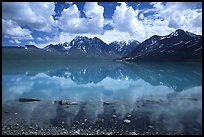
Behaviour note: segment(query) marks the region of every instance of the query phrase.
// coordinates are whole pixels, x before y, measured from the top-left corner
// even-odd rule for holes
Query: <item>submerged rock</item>
[[[129,124],[131,121],[127,119],[125,119],[124,122]]]
[[[17,124],[14,124],[14,126],[19,126],[18,122]]]
[[[103,102],[103,104],[108,105],[111,103],[109,102]]]
[[[129,135],[139,135],[135,132],[130,132]]]
[[[105,121],[104,120],[103,118],[97,118],[96,121],[97,123],[101,123]]]
[[[78,105],[78,102],[76,102],[68,100],[60,100],[59,103],[61,105]]]
[[[27,102],[40,101],[39,99],[34,99],[24,98],[20,98],[19,101],[22,102]]]

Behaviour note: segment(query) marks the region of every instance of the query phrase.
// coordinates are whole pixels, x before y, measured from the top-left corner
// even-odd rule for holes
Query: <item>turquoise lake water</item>
[[[142,63],[122,63],[105,60],[87,60],[83,61],[79,60],[51,60],[47,61],[39,60],[29,61],[31,60],[14,61],[3,61],[2,68],[2,106],[3,111],[13,112],[8,114],[2,113],[2,123],[8,123],[9,119],[15,121],[14,117],[18,117],[18,121],[24,119],[27,125],[35,124],[40,127],[57,126],[63,126],[70,129],[77,121],[86,121],[81,125],[87,128],[96,122],[100,119],[104,118],[104,123],[102,127],[110,128],[112,127],[123,130],[130,129],[138,129],[145,130],[149,129],[164,133],[169,131],[173,131],[177,133],[183,133],[202,134],[202,63],[185,63],[175,62],[167,63],[163,62],[157,63],[150,62]],[[77,102],[80,104],[67,107],[56,104],[56,100],[69,99]],[[38,102],[19,102],[18,98],[34,98],[42,100]],[[129,124],[125,123],[124,120],[130,120]],[[103,103],[108,101],[108,105]]]

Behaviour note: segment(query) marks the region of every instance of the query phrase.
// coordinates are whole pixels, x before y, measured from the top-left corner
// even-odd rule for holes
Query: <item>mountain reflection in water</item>
[[[40,73],[43,73],[50,77],[64,77],[65,79],[69,79],[78,84],[97,83],[108,77],[116,80],[125,80],[123,79],[134,80],[141,79],[155,86],[158,85],[164,85],[174,89],[177,91],[181,91],[188,88],[201,85],[202,72],[202,68],[201,63],[181,63],[177,62],[167,63],[147,63],[127,64],[119,63],[108,61],[96,61],[92,61],[82,62],[78,61],[72,62],[67,61],[65,64],[65,62],[55,61],[51,62],[37,61],[31,62],[27,61],[6,63],[5,66],[3,63],[3,74],[25,74],[31,76],[36,75]]]
[[[66,128],[71,127],[75,121],[82,119],[88,119],[86,125],[97,122],[98,118],[104,118],[106,127],[113,124],[108,120],[113,114],[117,116],[118,122],[115,127],[119,128],[124,119],[131,114],[131,122],[128,126],[133,128],[146,127],[151,124],[163,130],[176,130],[180,133],[188,131],[189,129],[202,131],[202,84],[202,63],[144,63],[126,64],[103,60],[93,61],[71,61],[46,61],[31,61],[8,62],[3,63],[3,91],[2,96],[3,110],[18,111],[19,115],[18,119],[25,119],[28,125],[32,123],[36,123],[43,127],[51,125],[59,126],[61,121]],[[58,99],[72,99],[80,104],[66,107],[53,103]],[[29,98],[37,98],[42,100],[41,102],[29,103],[22,103],[15,101],[22,97]],[[112,103],[105,106],[104,101]],[[142,116],[143,121],[139,121]],[[5,115],[2,116],[4,120]],[[2,120],[6,123],[8,121]]]

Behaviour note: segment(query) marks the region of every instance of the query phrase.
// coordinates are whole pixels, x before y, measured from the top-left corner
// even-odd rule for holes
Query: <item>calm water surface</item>
[[[144,63],[126,64],[109,61],[96,60],[82,61],[77,60],[61,61],[54,60],[46,61],[4,61],[2,65],[2,89],[2,121],[5,125],[11,122],[25,121],[25,125],[36,125],[42,128],[51,126],[61,126],[69,129],[76,125],[76,120],[82,128],[88,128],[98,122],[103,121],[98,128],[113,128],[121,130],[144,130],[146,131],[151,130],[156,132],[164,133],[173,131],[179,134],[202,134],[202,63]],[[55,102],[62,99],[68,99],[79,102],[79,105],[62,106]],[[34,98],[42,100],[38,102],[19,102],[18,98]],[[130,120],[127,123],[123,120]],[[110,102],[105,105],[104,102]]]

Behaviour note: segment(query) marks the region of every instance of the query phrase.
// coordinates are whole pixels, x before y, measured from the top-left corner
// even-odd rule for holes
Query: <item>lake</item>
[[[36,128],[37,134],[45,129],[53,127],[62,128],[68,132],[73,131],[72,134],[86,134],[87,132],[91,134],[184,134],[202,134],[202,63],[192,62],[156,62],[134,63],[123,63],[106,60],[80,60],[68,59],[66,60],[4,60],[2,64],[2,124],[7,126],[3,129],[3,133],[13,134],[18,133],[23,134],[30,130],[34,130],[31,128]],[[74,105],[60,105],[59,100],[70,100],[78,103]],[[32,98],[41,100],[34,102],[20,102],[19,98]],[[20,130],[24,127],[24,131]]]

